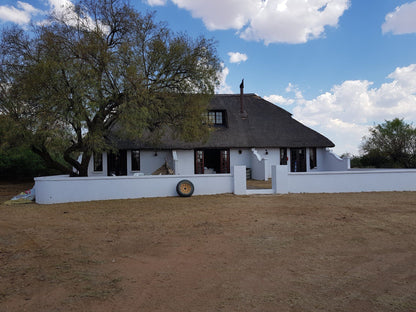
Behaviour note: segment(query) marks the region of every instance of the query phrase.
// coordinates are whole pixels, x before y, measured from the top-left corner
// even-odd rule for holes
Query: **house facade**
[[[291,114],[285,110],[263,99],[255,94],[245,94],[241,93],[234,95],[215,95],[210,103],[207,118],[214,128],[207,142],[183,142],[175,140],[163,140],[156,146],[152,146],[147,143],[139,141],[121,141],[117,143],[118,153],[106,153],[93,155],[89,165],[89,176],[170,174],[183,175],[190,175],[230,173],[230,168],[237,165],[243,165],[247,168],[247,175],[253,179],[266,180],[271,177],[271,165],[287,165],[288,171],[297,172],[340,170],[349,170],[349,160],[340,158],[330,152],[328,148],[333,147],[334,143],[324,136],[293,119]]]

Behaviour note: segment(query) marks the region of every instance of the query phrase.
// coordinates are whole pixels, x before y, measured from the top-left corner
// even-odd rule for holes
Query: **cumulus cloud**
[[[202,19],[207,28],[211,30],[223,29],[241,29],[249,20],[251,13],[257,11],[259,6],[264,1],[254,0],[212,0],[208,1],[204,0],[170,0],[179,7],[190,11],[193,17]]]
[[[321,94],[313,99],[306,99],[297,88],[290,84],[286,90],[290,96],[272,95],[265,98],[274,103],[281,104],[292,102],[293,117],[327,136],[338,146],[334,149],[339,154],[347,152],[357,154],[363,136],[367,135],[368,128],[374,123],[378,123],[398,117],[410,121],[416,120],[416,64],[412,64],[406,67],[399,67],[386,78],[390,80],[378,87],[374,87],[372,82],[365,80],[348,80],[339,85],[335,85],[330,91]]]
[[[247,55],[239,52],[229,52],[228,54],[230,58],[230,60],[229,58],[230,63],[238,63],[247,61],[248,57]]]
[[[336,27],[340,17],[349,6],[349,0],[335,0],[331,1],[323,0],[310,1],[296,0],[270,0],[265,2],[265,6],[258,11],[256,15],[251,17],[251,21],[247,28],[242,31],[241,38],[249,40],[262,40],[267,44],[274,42],[297,43],[304,43],[311,39],[315,39],[321,37],[324,33],[326,26]]]
[[[318,38],[324,35],[325,27],[330,26],[335,28],[338,24],[338,20],[349,7],[350,1],[346,0],[247,0],[213,0],[209,1],[203,0],[170,0],[179,7],[190,11],[193,17],[202,19],[207,28],[211,30],[224,29],[236,29],[242,38],[248,40],[263,41],[267,44],[275,42],[296,43],[304,43],[311,39]],[[160,0],[147,0],[150,1],[162,1]]]
[[[221,64],[222,70],[218,75],[219,75],[220,84],[219,86],[215,91],[215,93],[220,94],[229,94],[233,93],[231,87],[227,84],[226,79],[229,73],[229,69],[226,67],[224,63]]]
[[[268,101],[278,105],[290,105],[294,103],[296,101],[293,99],[289,99],[284,97],[280,95],[272,95],[268,96],[263,97]]]
[[[32,15],[40,14],[42,11],[33,7],[31,4],[24,2],[18,1],[16,6],[10,6],[6,5],[0,6],[0,21],[7,22],[12,22],[20,25],[24,25],[29,23],[31,19]]]
[[[416,12],[416,1],[412,2],[401,5],[403,6],[396,7],[395,11],[387,14],[385,18],[385,21],[382,26],[382,32],[386,33],[390,32],[397,35],[400,34],[407,34],[416,32],[416,18],[415,20]]]

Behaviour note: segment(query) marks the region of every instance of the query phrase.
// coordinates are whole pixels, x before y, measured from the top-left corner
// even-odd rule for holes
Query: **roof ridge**
[[[240,94],[216,94],[213,96],[225,96],[223,97],[228,96],[240,96]],[[244,96],[258,96],[257,94],[253,93],[244,93]]]

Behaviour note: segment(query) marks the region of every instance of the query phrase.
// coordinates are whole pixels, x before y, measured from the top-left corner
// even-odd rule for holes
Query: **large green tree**
[[[370,128],[370,135],[364,138],[361,148],[363,152],[363,156],[361,158],[361,163],[366,166],[383,167],[410,168],[416,168],[416,129],[410,124],[405,123],[402,119],[396,118],[394,119],[383,123]]]
[[[0,41],[0,113],[3,117],[1,121],[9,125],[3,139],[25,142],[52,167],[69,173],[74,167],[81,176],[87,175],[88,163],[93,153],[111,149],[110,133],[122,128],[123,135],[137,138],[145,133],[156,139],[162,135],[164,128],[184,140],[200,139],[207,135],[207,127],[203,126],[203,114],[218,82],[220,63],[213,40],[202,37],[193,39],[184,34],[176,34],[169,30],[165,24],[156,22],[153,14],[142,15],[124,1],[112,0],[82,0],[62,14],[52,14],[48,21],[27,30],[16,27],[3,30]]]

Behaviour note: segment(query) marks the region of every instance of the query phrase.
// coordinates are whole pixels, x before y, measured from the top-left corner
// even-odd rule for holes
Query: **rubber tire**
[[[194,190],[194,186],[192,182],[188,180],[183,180],[179,181],[176,187],[176,190],[179,196],[184,197],[189,197],[193,194]]]

